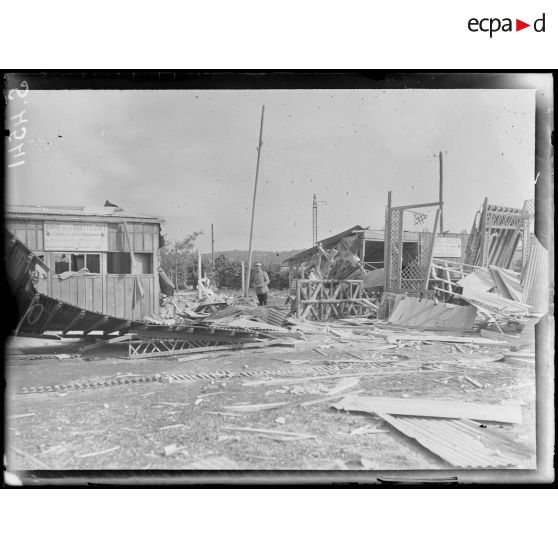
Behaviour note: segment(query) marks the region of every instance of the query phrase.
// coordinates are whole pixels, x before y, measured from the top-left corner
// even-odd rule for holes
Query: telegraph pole
[[[259,142],[257,152],[257,160],[254,189],[252,210],[250,232],[249,246],[248,263],[247,275],[246,279],[244,296],[247,297],[250,283],[251,268],[252,262],[252,247],[253,235],[254,221],[256,198],[257,191],[259,170],[261,150],[263,142],[262,139],[263,134],[264,114],[265,106],[262,106]]]
[[[215,225],[211,224],[211,254],[212,270],[213,274],[215,272],[214,255],[214,226]]]
[[[313,242],[313,246],[316,246],[318,242],[318,203],[327,204],[327,202],[318,200],[316,193],[313,196],[312,218]]]
[[[439,158],[439,195],[440,209],[439,232],[443,234],[443,155],[441,150],[438,155],[433,155]]]

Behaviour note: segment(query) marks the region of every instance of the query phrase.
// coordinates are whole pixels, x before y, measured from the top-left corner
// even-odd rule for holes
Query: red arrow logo
[[[530,24],[523,22],[522,20],[516,19],[516,31],[519,31],[528,27],[530,27]]]

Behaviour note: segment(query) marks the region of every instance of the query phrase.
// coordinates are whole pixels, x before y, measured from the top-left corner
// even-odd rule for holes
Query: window
[[[149,253],[134,253],[134,261],[132,266],[131,258],[129,252],[109,252],[107,255],[107,274],[133,274],[138,275],[147,274],[151,274],[153,270],[153,255]]]
[[[107,274],[131,274],[131,263],[130,254],[126,252],[107,252]]]
[[[65,272],[70,271],[70,266],[71,258],[69,254],[54,254],[54,270],[55,274],[60,274]]]
[[[152,274],[152,263],[153,259],[152,254],[148,253],[134,253],[135,260],[135,274]]]
[[[58,254],[54,254],[54,273],[59,275],[60,274],[69,271],[77,272],[85,268],[89,273],[98,274],[100,273],[100,254],[78,254],[60,253]]]

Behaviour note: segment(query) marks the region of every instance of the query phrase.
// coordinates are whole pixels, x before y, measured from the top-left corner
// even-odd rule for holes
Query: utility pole
[[[252,246],[253,236],[254,220],[256,199],[258,180],[260,160],[261,150],[263,142],[262,139],[263,134],[264,114],[265,106],[262,106],[259,142],[257,152],[257,160],[254,189],[252,210],[250,232],[249,246],[248,263],[247,275],[246,279],[244,296],[247,297],[250,283],[251,268],[252,262]]]
[[[215,225],[211,224],[211,255],[212,269],[213,275],[215,271],[214,254],[214,226]]]
[[[318,203],[327,204],[327,202],[318,200],[316,194],[314,194],[313,197],[312,220],[313,240],[312,238],[313,246],[316,246],[318,241]]]
[[[435,157],[439,157],[439,195],[440,209],[439,232],[443,234],[443,155],[441,150],[438,155],[434,155]]]

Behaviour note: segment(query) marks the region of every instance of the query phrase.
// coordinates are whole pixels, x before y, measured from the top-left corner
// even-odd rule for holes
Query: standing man
[[[268,275],[262,268],[262,263],[255,263],[255,269],[253,279],[253,286],[255,289],[258,298],[258,302],[260,306],[267,305],[267,295],[269,291],[268,285],[270,280]]]

